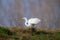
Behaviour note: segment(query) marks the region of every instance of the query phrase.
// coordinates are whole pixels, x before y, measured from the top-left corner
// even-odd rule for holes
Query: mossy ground
[[[9,28],[0,27],[0,40],[60,40],[60,31],[52,30],[54,31],[50,30],[41,30],[37,28],[30,28],[32,29],[27,28],[15,27],[7,27]]]

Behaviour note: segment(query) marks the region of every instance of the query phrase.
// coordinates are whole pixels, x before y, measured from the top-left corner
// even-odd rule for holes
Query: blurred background
[[[48,28],[55,29],[60,28],[60,0],[0,0],[0,26],[23,26],[24,25],[24,21],[18,20],[16,20],[16,19],[24,17],[27,17],[28,19],[33,17],[37,17],[41,19],[41,21],[39,25],[36,27],[44,28]]]

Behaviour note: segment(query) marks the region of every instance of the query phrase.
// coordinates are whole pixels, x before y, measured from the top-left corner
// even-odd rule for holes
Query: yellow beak
[[[19,18],[16,20],[23,20],[23,18]]]

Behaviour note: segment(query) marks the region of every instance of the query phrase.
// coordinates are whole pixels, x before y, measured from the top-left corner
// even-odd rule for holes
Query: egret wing
[[[37,18],[32,18],[28,20],[28,23],[35,24],[39,23],[41,20]]]

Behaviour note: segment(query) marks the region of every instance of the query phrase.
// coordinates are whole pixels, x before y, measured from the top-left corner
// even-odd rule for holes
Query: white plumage
[[[41,21],[39,18],[30,18],[28,21],[26,17],[23,17],[24,21],[25,19],[25,24],[27,27],[31,27],[36,25],[37,24]]]
[[[33,24],[38,24],[40,21],[40,19],[36,18],[32,18],[28,20],[28,23]]]

